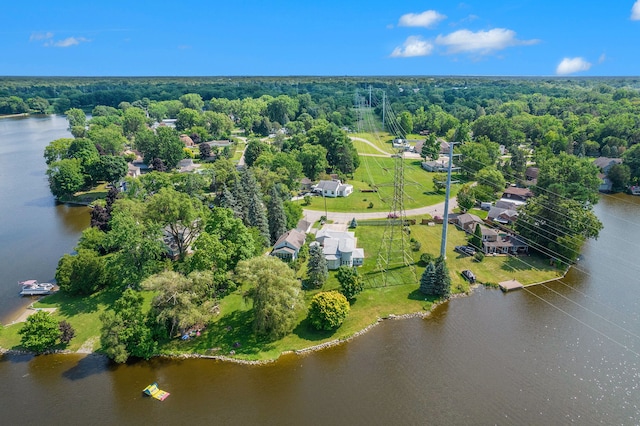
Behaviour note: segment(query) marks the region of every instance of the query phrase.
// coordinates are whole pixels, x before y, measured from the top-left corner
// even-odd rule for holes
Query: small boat
[[[40,283],[36,280],[25,280],[18,283],[23,287],[19,294],[22,296],[47,295],[54,293],[54,284],[48,283]]]

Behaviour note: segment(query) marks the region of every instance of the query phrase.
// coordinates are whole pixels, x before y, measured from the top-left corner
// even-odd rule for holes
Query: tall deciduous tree
[[[72,194],[78,191],[83,187],[85,180],[80,160],[74,159],[64,159],[51,164],[47,171],[50,189],[53,195],[59,199]]]
[[[143,298],[141,294],[130,288],[125,290],[121,297],[114,303],[113,308],[102,313],[100,317],[102,323],[100,340],[102,348],[108,357],[119,363],[125,363],[130,356],[148,359],[152,356],[158,346],[152,338],[151,330],[146,326],[146,316],[143,310]]]
[[[364,284],[362,278],[355,267],[350,267],[346,265],[341,265],[338,269],[336,276],[337,279],[340,284],[340,292],[349,300],[354,300],[357,295],[364,289]]]
[[[547,158],[539,164],[539,173],[536,187],[534,187],[534,191],[538,194],[564,197],[572,199],[582,203],[596,204],[598,201],[598,190],[600,181],[597,176],[599,171],[590,159],[576,157],[565,153],[561,153],[557,156],[552,156]]]
[[[196,199],[189,197],[189,195],[177,191],[172,188],[162,188],[148,200],[146,207],[146,217],[160,225],[165,231],[171,235],[172,241],[177,248],[180,257],[184,257],[188,248],[198,235],[204,225],[202,221],[202,204]]]
[[[46,311],[39,311],[28,317],[24,325],[18,332],[21,336],[21,345],[28,350],[33,351],[37,353],[41,353],[54,347],[60,338],[60,332],[57,321]]]
[[[236,270],[238,279],[246,285],[253,286],[249,294],[253,301],[254,319],[253,323],[255,332],[274,340],[282,337],[292,331],[297,324],[299,316],[304,310],[304,298],[302,289],[292,270],[279,259],[272,256],[259,256],[253,259],[240,262]]]
[[[325,172],[328,167],[327,156],[327,149],[319,145],[303,144],[297,156],[299,162],[301,163],[304,174],[311,180],[316,180],[319,174]]]
[[[76,255],[65,254],[59,261],[55,277],[61,291],[71,294],[89,295],[102,288],[106,285],[106,279],[105,262],[104,258],[99,256],[96,251],[84,249],[79,249]]]
[[[86,114],[81,109],[73,108],[66,111],[65,112],[69,124],[68,128],[71,129],[77,126],[81,126],[84,128],[86,125]]]
[[[166,329],[170,338],[178,333],[182,334],[188,329],[194,326],[201,327],[208,323],[214,312],[215,301],[210,299],[203,299],[203,294],[195,290],[193,281],[181,274],[171,271],[166,271],[147,278],[142,284],[143,288],[157,293],[152,302],[151,316],[156,323]]]

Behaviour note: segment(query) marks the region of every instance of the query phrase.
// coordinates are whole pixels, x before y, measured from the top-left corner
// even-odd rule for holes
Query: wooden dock
[[[503,292],[508,292],[514,290],[520,289],[524,287],[521,283],[514,279],[506,281],[505,281],[498,283],[498,284],[500,288]]]

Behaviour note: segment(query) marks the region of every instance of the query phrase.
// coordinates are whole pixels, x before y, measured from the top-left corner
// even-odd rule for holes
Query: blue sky
[[[7,1],[0,10],[0,34],[3,50],[0,60],[0,75],[93,76],[172,76],[393,75],[586,76],[640,76],[640,0],[581,1],[571,0],[535,0],[397,1],[327,0],[312,2],[241,0],[178,1],[114,0],[100,2],[59,0]]]

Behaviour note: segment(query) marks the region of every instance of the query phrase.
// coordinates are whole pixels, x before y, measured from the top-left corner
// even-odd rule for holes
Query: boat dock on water
[[[51,283],[40,283],[36,280],[26,280],[18,283],[23,287],[19,294],[22,296],[29,296],[48,295],[53,293],[56,289],[55,285]]]

